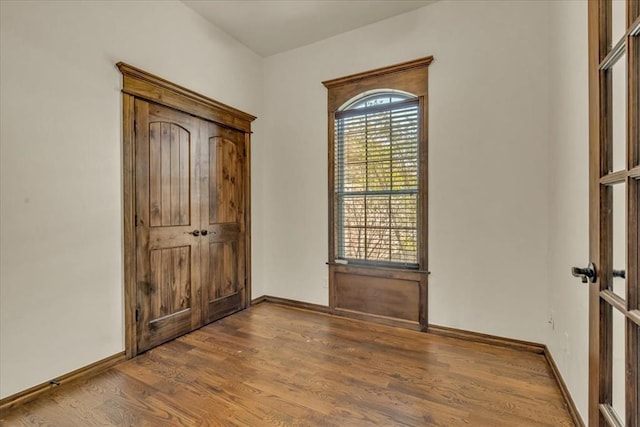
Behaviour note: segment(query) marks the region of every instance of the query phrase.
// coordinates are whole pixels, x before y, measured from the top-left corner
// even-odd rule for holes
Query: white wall
[[[1,1],[0,88],[1,178],[0,397],[7,396],[123,350],[121,154],[121,76],[113,64],[122,60],[260,117],[262,102],[262,59],[217,29],[181,3],[173,1],[150,2],[23,2]],[[254,157],[254,295],[262,295],[261,270],[263,247],[261,213],[264,190],[260,158],[265,151],[260,139],[259,122],[255,122]]]
[[[548,223],[549,92],[548,83],[548,5],[543,2],[503,2],[452,1],[439,3],[301,48],[265,59],[265,104],[263,138],[270,148],[263,159],[270,166],[265,175],[270,201],[265,208],[267,250],[265,254],[265,293],[320,304],[327,304],[327,153],[326,90],[320,81],[430,55],[435,56],[429,74],[429,242],[430,258],[429,319],[431,323],[543,343],[546,335]]]
[[[550,36],[549,65],[553,71],[550,75],[551,102],[549,112],[550,128],[549,231],[549,252],[548,257],[549,279],[549,313],[553,318],[553,327],[549,327],[546,342],[564,378],[583,419],[588,418],[588,286],[571,276],[570,270],[571,266],[585,266],[589,261],[588,163],[589,165],[588,102],[588,53],[587,2],[560,1],[550,3]]]

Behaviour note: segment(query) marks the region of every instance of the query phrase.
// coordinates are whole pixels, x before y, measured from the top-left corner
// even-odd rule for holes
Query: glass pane
[[[416,158],[410,159],[394,160],[392,164],[392,182],[394,190],[401,190],[418,189],[418,163]]]
[[[364,226],[364,215],[365,209],[364,196],[351,196],[342,198],[342,220],[345,227],[360,227]]]
[[[413,229],[417,228],[417,194],[410,194],[408,195],[391,195],[391,227],[396,228]]]
[[[368,164],[367,173],[367,189],[370,191],[387,191],[391,189],[391,161],[379,161],[377,162],[372,162]]]
[[[367,227],[383,227],[388,228],[390,219],[390,201],[389,196],[367,196],[366,201],[366,223]]]
[[[390,261],[390,229],[366,229],[366,245],[367,259],[374,261]]]
[[[414,98],[413,96],[401,93],[391,92],[393,93],[386,93],[369,95],[364,97],[347,106],[344,110],[358,109],[398,102]]]
[[[626,32],[626,4],[625,0],[612,0],[612,45],[615,45],[623,36]]]
[[[344,167],[343,175],[337,177],[338,185],[343,187],[342,188],[338,187],[338,191],[352,192],[355,191],[364,191],[366,188],[366,163],[352,163],[350,164],[345,164]]]
[[[417,235],[416,230],[392,229],[391,232],[391,257],[392,261],[400,262],[415,263],[417,262]]]
[[[612,363],[613,367],[612,378],[612,406],[620,420],[624,420],[626,412],[625,409],[625,353],[626,319],[624,315],[613,307],[613,354]]]
[[[364,255],[365,233],[364,228],[344,228],[344,246],[339,252],[342,257],[352,259],[364,259]]]
[[[626,87],[627,65],[626,56],[622,56],[614,65],[611,70],[612,78],[612,123],[613,167],[612,171],[618,171],[626,168],[626,113],[627,91]]]
[[[626,268],[626,197],[625,184],[616,184],[613,188],[613,270],[612,291],[623,298],[626,298],[626,279],[621,277]]]

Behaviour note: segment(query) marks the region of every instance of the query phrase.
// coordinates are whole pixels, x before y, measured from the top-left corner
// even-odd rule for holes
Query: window
[[[427,246],[427,72],[432,56],[413,61],[323,82],[328,89],[329,135],[329,265],[355,264],[362,267],[386,267],[426,271]]]
[[[328,91],[328,143],[329,241],[328,250],[329,306],[333,314],[425,331],[428,327],[427,202],[427,123],[428,67],[434,58],[427,57],[412,61],[323,82]]]
[[[413,267],[418,265],[417,213],[419,188],[418,183],[419,100],[415,95],[394,91],[382,91],[363,95],[335,113],[334,135],[335,147],[335,192],[337,247],[336,259],[343,261],[366,263],[380,263]]]

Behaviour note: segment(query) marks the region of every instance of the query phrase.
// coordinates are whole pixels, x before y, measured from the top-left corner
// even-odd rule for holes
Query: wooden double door
[[[246,293],[245,164],[245,133],[157,104],[138,99],[134,101],[135,126],[135,232],[136,354],[244,308],[246,304]]]

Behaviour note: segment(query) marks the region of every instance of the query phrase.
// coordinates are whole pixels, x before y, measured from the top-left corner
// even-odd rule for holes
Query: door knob
[[[595,266],[593,262],[592,262],[585,268],[572,267],[571,271],[573,276],[581,278],[582,283],[587,283],[589,282],[594,283],[596,280],[596,270]]]
[[[186,234],[190,234],[197,237],[198,236],[200,235],[200,230],[194,230],[190,232],[185,232]]]
[[[202,231],[201,229],[201,234],[202,236],[206,236],[208,233],[208,231],[204,229]]]

